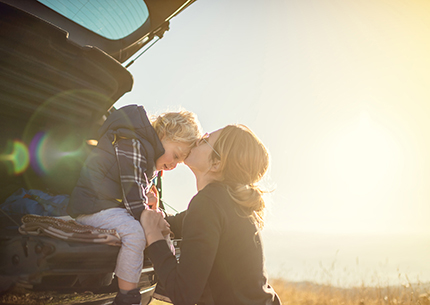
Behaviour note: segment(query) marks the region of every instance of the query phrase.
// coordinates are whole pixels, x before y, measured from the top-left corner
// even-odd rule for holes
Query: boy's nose
[[[173,164],[172,162],[169,166],[169,170],[172,170],[176,168],[177,164],[175,161]]]

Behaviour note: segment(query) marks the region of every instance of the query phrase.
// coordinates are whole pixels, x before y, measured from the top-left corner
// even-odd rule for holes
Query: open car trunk
[[[10,156],[9,162],[3,162],[1,186],[14,182],[21,186],[25,185],[29,188],[48,188],[61,192],[71,192],[89,148],[86,140],[95,139],[97,129],[107,111],[119,97],[131,90],[133,83],[132,75],[115,60],[95,47],[81,47],[67,40],[67,32],[39,18],[0,2],[0,63],[2,68],[0,74],[0,103],[1,115],[0,126],[1,130],[0,147],[7,148],[2,153],[3,157]]]
[[[120,39],[110,39],[93,32],[37,1],[0,1],[0,116],[0,204],[18,189],[33,189],[42,190],[53,195],[70,194],[77,181],[82,165],[91,149],[97,142],[97,131],[105,119],[111,106],[123,95],[133,88],[133,76],[121,64],[156,36],[161,37],[169,25],[169,20],[194,1],[167,0],[161,6],[158,0],[145,1],[148,12],[147,18],[135,31]],[[0,214],[0,292],[18,282],[27,287],[42,289],[100,289],[108,287],[111,283],[119,247],[99,244],[68,242],[54,238],[20,235],[17,230],[23,212]],[[151,287],[155,282],[155,276],[150,261],[145,261],[141,284],[142,287]]]

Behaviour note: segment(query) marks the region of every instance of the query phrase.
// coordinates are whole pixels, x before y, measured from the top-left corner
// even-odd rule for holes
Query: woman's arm
[[[174,238],[182,238],[182,232],[183,220],[185,216],[187,211],[184,211],[182,212],[172,216],[168,216],[166,217],[166,221],[170,224],[170,228],[174,235]]]
[[[156,234],[149,227],[154,223],[144,223],[147,219],[142,217],[142,223],[146,234],[147,230],[149,235],[147,238],[149,245],[146,252],[153,263],[159,280],[174,304],[196,304],[202,295],[210,274],[217,251],[220,237],[223,225],[223,218],[222,213],[218,208],[216,203],[204,195],[198,194],[191,202],[183,222],[183,239],[181,245],[181,250],[180,263],[178,264],[175,257],[170,251],[165,241],[161,239],[159,234],[157,238],[153,238]],[[142,215],[147,215],[146,210]]]

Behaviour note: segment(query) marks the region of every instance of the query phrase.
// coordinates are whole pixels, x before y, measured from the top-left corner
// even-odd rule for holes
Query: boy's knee
[[[128,233],[123,236],[122,239],[123,241],[126,240],[142,246],[145,247],[146,243],[146,240],[144,231],[140,223],[136,220],[137,221],[130,222],[129,229]]]

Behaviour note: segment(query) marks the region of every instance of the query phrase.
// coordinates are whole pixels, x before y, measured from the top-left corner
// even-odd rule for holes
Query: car
[[[196,0],[162,0],[90,1],[84,2],[65,0],[0,0],[0,116],[0,204],[18,190],[41,190],[52,195],[70,194],[77,181],[82,165],[88,154],[97,142],[97,131],[108,115],[114,103],[133,87],[133,78],[127,68],[133,61],[133,57],[159,39],[169,28],[169,21]],[[70,242],[45,236],[22,235],[18,231],[23,212],[7,213],[0,209],[0,291],[4,291],[14,285],[40,290],[109,291],[116,288],[112,278],[119,247],[101,244]],[[140,286],[148,295],[152,294],[156,278],[150,261],[145,259]]]

